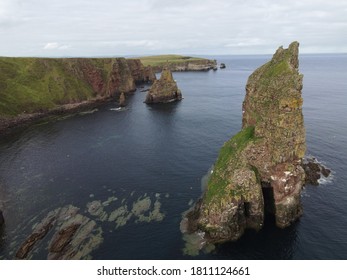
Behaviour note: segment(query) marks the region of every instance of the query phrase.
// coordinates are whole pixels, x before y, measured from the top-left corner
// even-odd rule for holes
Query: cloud
[[[52,42],[45,44],[43,48],[43,49],[48,50],[57,50],[55,49],[61,50],[65,50],[69,48],[71,46],[67,45],[63,45],[56,42]]]
[[[318,52],[347,52],[347,37],[342,35],[347,32],[347,1],[335,0],[263,0],[259,1],[245,0],[136,0],[129,1],[119,0],[105,0],[101,2],[93,0],[0,0],[0,35],[2,43],[0,45],[0,55],[17,56],[15,55],[30,56],[41,55],[43,49],[51,55],[69,56],[134,55],[163,53],[216,54],[270,53],[280,45],[286,45],[296,39],[301,43],[301,52],[308,52],[314,50]]]

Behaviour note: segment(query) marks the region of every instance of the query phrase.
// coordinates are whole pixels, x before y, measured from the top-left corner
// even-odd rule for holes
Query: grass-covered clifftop
[[[60,104],[71,103],[88,99],[95,96],[93,89],[86,81],[73,75],[72,76],[73,68],[66,60],[60,59],[15,58],[0,58],[0,116],[15,116],[21,113],[31,113],[39,111],[51,109]],[[106,71],[102,69],[102,75],[107,75]],[[93,61],[98,69],[98,61]]]
[[[138,57],[145,66],[153,66],[154,70],[158,72],[162,70],[164,66],[168,67],[172,71],[198,71],[207,70],[211,69],[216,66],[216,62],[217,61],[198,57],[185,56],[177,55],[159,55],[155,56]]]
[[[135,59],[128,60],[124,58],[16,58],[0,57],[0,120],[2,123],[6,120],[15,118],[23,114],[44,113],[68,104],[75,104],[96,99],[105,99],[111,97],[115,94],[131,92],[136,89],[135,83],[140,82],[153,81],[155,77],[154,73],[150,67],[144,67],[140,61]]]

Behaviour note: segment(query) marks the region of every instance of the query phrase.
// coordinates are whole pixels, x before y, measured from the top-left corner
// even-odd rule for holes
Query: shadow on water
[[[152,104],[148,104],[146,105],[149,110],[154,112],[170,114],[174,114],[181,105],[181,101],[175,101],[173,102],[168,103]]]
[[[0,224],[0,251],[4,249],[6,244],[5,241],[5,225],[3,225],[1,226]]]
[[[300,221],[295,223],[286,229],[281,229],[276,226],[272,215],[266,215],[264,228],[258,232],[251,230],[246,231],[243,237],[238,241],[219,245],[216,251],[221,258],[234,259],[293,259],[294,252],[297,240],[297,231]]]

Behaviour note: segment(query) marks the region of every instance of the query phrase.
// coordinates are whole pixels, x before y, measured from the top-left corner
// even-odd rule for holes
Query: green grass
[[[195,61],[204,61],[207,59],[202,58],[186,56],[176,55],[158,55],[156,56],[151,56],[139,57],[144,66],[152,66],[152,67],[165,65],[167,63],[177,63]]]
[[[73,69],[66,60],[61,59],[17,58],[0,58],[0,116],[15,116],[22,113],[28,113],[44,111],[51,109],[60,104],[70,103],[85,100],[93,96],[93,91],[89,84],[80,77],[76,77],[73,73]]]
[[[236,169],[243,162],[239,160],[238,155],[246,146],[249,142],[255,139],[254,132],[254,127],[247,127],[242,130],[224,144],[219,153],[218,159],[215,164],[213,172],[209,180],[208,185],[208,189],[206,193],[205,198],[206,202],[210,202],[214,197],[220,197],[225,195],[225,190],[229,183],[228,168],[229,164],[233,166],[232,170]],[[239,195],[239,190],[237,186],[231,190],[230,195]]]

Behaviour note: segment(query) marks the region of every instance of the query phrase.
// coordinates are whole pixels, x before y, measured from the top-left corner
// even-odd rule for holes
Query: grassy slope
[[[198,61],[203,61],[207,59],[202,58],[186,56],[176,55],[159,55],[157,56],[151,56],[139,57],[144,66],[154,66],[152,67],[158,66],[162,66],[168,62],[168,63],[172,63],[174,64],[183,62]]]
[[[231,182],[230,181],[231,176],[230,172],[242,166],[245,163],[239,157],[239,155],[249,142],[255,140],[254,133],[254,127],[251,126],[243,129],[224,144],[219,153],[219,155],[208,183],[208,187],[205,198],[206,202],[210,202],[214,197],[221,197],[225,195],[225,191],[227,187]],[[229,170],[227,166],[232,166],[233,168]],[[235,189],[231,191],[237,191],[235,187]]]
[[[86,82],[73,76],[67,69],[68,65],[61,59],[14,58],[0,58],[0,116],[15,116],[23,112],[28,113],[47,110],[62,104],[77,102],[88,99],[93,96],[93,90]]]

